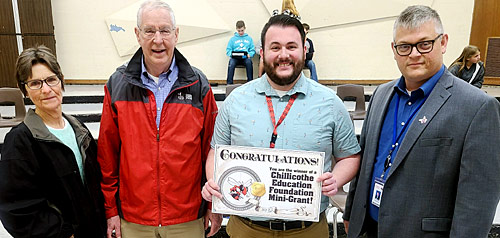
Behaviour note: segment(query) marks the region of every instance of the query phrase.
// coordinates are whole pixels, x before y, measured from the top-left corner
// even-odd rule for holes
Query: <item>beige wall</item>
[[[314,58],[320,79],[392,79],[400,76],[395,64],[390,46],[392,38],[392,26],[396,15],[409,4],[422,4],[429,5],[438,11],[450,40],[444,59],[447,66],[460,54],[463,46],[468,45],[474,0],[353,0],[346,6],[346,1],[334,0],[294,0],[304,20],[312,26],[309,36],[314,42],[316,52]],[[129,59],[131,55],[120,57],[111,36],[105,18],[137,2],[137,0],[111,0],[103,1],[91,0],[87,1],[77,0],[53,0],[52,4],[58,57],[66,79],[100,80],[105,79],[120,65]],[[270,8],[280,5],[281,1],[259,0],[232,1],[222,0],[167,0],[172,6],[177,16],[181,35],[191,32],[183,32],[182,21],[190,23],[210,21],[211,16],[193,13],[193,9],[201,1],[211,6],[213,11],[226,24],[218,28],[228,29],[222,33],[184,42],[178,43],[178,49],[187,57],[191,64],[201,69],[211,80],[226,80],[228,58],[225,54],[225,48],[228,40],[233,35],[235,22],[241,19],[246,22],[248,34],[258,43],[260,36],[260,31],[270,15]],[[242,70],[237,68],[235,79],[247,78]],[[254,56],[254,76],[257,77],[257,56]]]

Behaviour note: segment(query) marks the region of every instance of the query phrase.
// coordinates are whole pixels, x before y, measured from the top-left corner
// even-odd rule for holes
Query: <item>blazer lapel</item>
[[[369,159],[364,159],[366,162],[366,168],[365,172],[367,177],[371,177],[372,172],[376,154],[378,149],[378,143],[370,143],[373,142],[378,142],[380,137],[381,125],[383,124],[386,112],[390,103],[390,101],[394,93],[394,86],[398,80],[395,80],[387,84],[380,86],[376,93],[378,97],[372,97],[373,100],[370,103],[370,107],[374,106],[370,111],[370,122],[366,125],[374,128],[367,130],[367,137],[364,139],[369,143],[365,143],[365,148],[364,149],[370,157]],[[373,134],[370,132],[374,130]]]
[[[422,107],[418,113],[417,113],[406,134],[397,153],[390,170],[387,179],[391,176],[391,175],[398,167],[406,157],[410,150],[417,143],[418,139],[429,123],[431,123],[435,116],[441,108],[451,95],[451,94],[448,90],[452,85],[452,79],[446,70],[445,73],[437,83],[431,93]]]

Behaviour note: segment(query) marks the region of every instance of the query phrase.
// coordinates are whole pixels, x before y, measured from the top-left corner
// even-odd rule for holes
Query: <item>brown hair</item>
[[[245,26],[245,24],[243,20],[240,20],[236,22],[236,27],[237,29],[242,28],[246,27]]]
[[[454,65],[460,65],[458,72],[460,76],[461,72],[464,68],[467,62],[467,59],[469,59],[475,55],[476,53],[480,52],[479,48],[477,46],[471,45],[467,45],[463,50],[461,54],[450,66],[451,67]]]
[[[302,23],[303,26],[305,30],[309,31],[310,27],[307,23]]]
[[[18,57],[16,63],[16,68],[15,77],[17,81],[18,86],[25,96],[27,95],[27,91],[23,84],[25,82],[32,76],[32,67],[37,64],[43,64],[47,66],[61,81],[61,87],[64,91],[64,77],[61,70],[60,66],[52,52],[49,48],[43,45],[39,45],[31,48],[25,49]]]
[[[271,26],[288,27],[294,27],[298,30],[302,40],[303,46],[305,42],[305,33],[304,28],[300,21],[298,19],[285,14],[281,14],[273,16],[272,16],[266,24],[265,24],[263,29],[261,33],[261,37],[262,49],[266,48],[265,47],[265,36],[268,30]]]

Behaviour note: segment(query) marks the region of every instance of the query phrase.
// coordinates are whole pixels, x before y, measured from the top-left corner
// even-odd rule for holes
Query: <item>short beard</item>
[[[265,56],[263,54],[264,71],[269,79],[276,84],[280,86],[284,86],[292,84],[298,77],[302,72],[305,62],[304,57],[295,62],[293,62],[293,70],[292,74],[288,77],[281,77],[276,74],[276,70],[274,66],[274,62],[270,63],[266,61]]]

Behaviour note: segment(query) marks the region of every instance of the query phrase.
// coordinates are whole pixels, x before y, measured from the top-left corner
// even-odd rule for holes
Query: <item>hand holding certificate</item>
[[[214,213],[221,213],[295,220],[314,221],[319,220],[322,183],[317,181],[318,177],[328,176],[332,181],[325,180],[331,185],[335,185],[335,181],[329,176],[323,174],[324,152],[286,150],[233,146],[224,146],[218,145],[215,149],[215,162],[214,179],[208,182],[209,186],[205,186],[204,191],[214,195],[212,209]]]

